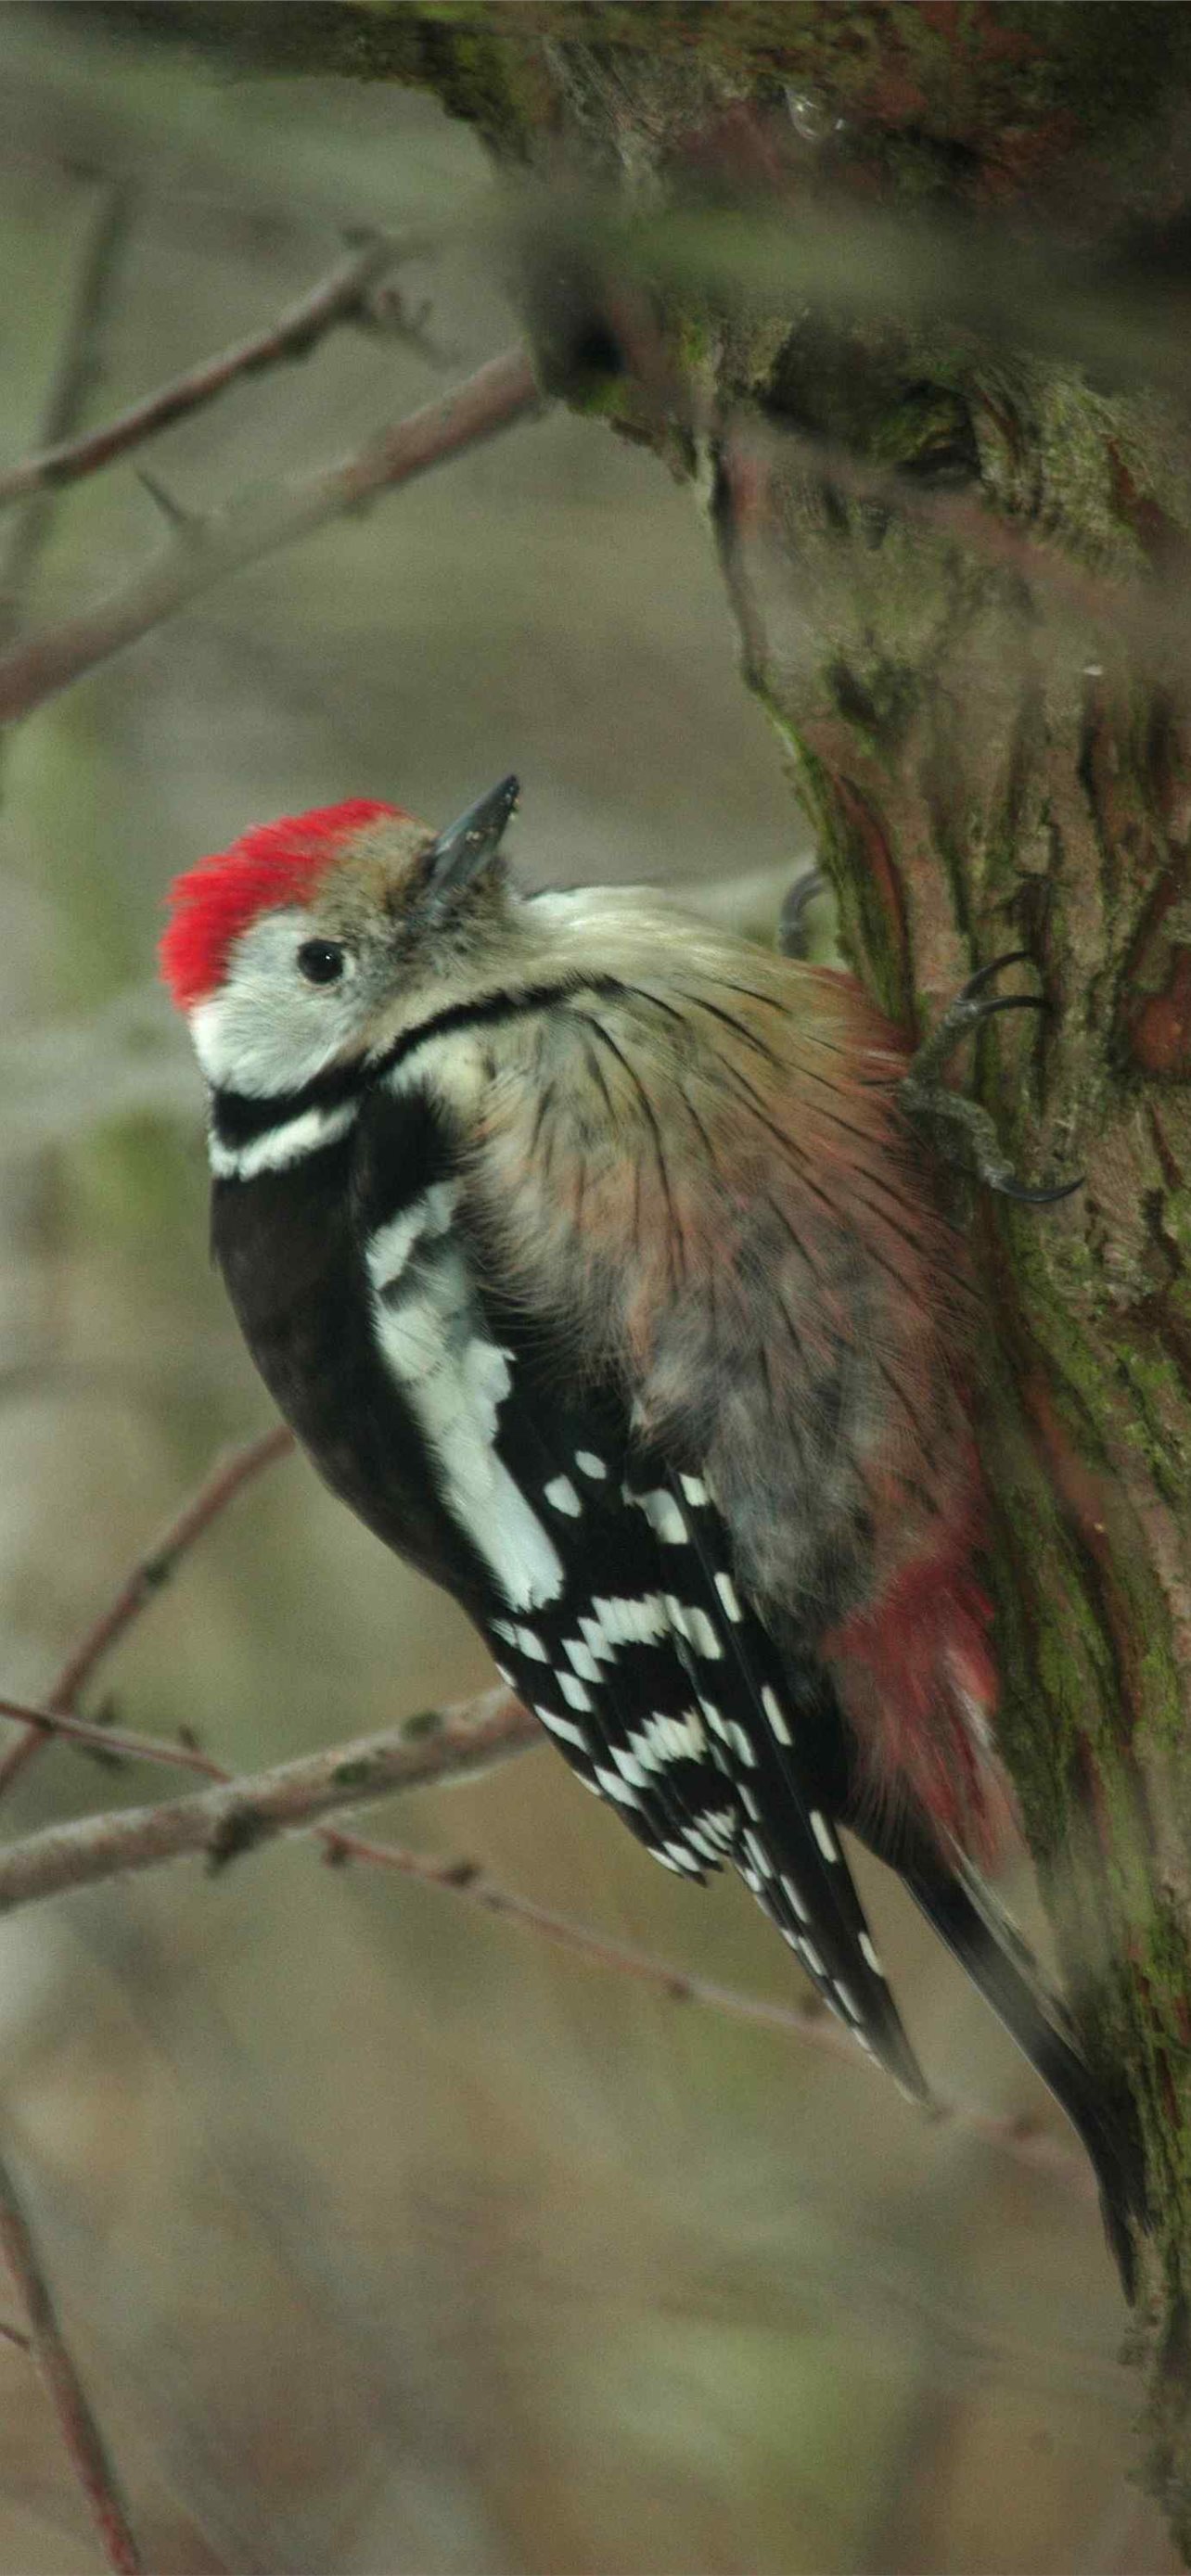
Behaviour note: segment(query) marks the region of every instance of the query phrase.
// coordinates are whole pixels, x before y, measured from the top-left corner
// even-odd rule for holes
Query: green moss
[[[278,7],[275,0],[206,0],[198,10],[187,0],[100,0],[93,7],[83,2],[78,15],[149,42],[178,42],[234,73],[249,71],[279,75],[314,73],[364,79],[391,79],[417,86],[429,76],[425,55],[426,21],[436,15],[433,8],[412,13],[368,6],[368,0],[306,0],[301,9]]]
[[[443,1720],[441,1713],[435,1709],[413,1714],[403,1721],[401,1731],[404,1742],[415,1743],[431,1739],[442,1730]]]
[[[687,302],[669,322],[669,336],[677,366],[683,375],[694,377],[700,375],[713,358],[715,345],[712,315],[708,304]]]
[[[376,1776],[377,1766],[373,1760],[365,1757],[346,1760],[335,1767],[332,1776],[334,1785],[347,1791],[366,1790]]]
[[[505,13],[500,22],[490,15],[478,25],[475,10],[442,8],[437,14],[441,23],[424,30],[422,84],[433,89],[447,111],[477,125],[484,138],[506,159],[529,160],[532,146],[550,122],[550,104],[540,47]]]
[[[1055,7],[1046,0],[1014,0],[999,13],[1006,24],[1032,36],[1045,36],[1035,55],[1018,66],[1018,92],[1026,118],[1061,113],[1079,132],[1082,143],[1133,144],[1153,155],[1153,122],[1164,128],[1174,94],[1191,71],[1191,22],[1186,11],[1155,5],[1136,5],[1136,0],[1101,0],[1097,8]]]
[[[863,959],[865,978],[892,1017],[904,1021],[908,1008],[904,958],[896,932],[854,833],[845,815],[825,764],[809,750],[761,672],[746,671],[746,681],[778,734],[816,837],[816,854],[832,886],[838,906],[840,948],[854,968]]]
[[[689,0],[463,0],[307,0],[301,8],[282,8],[273,0],[106,0],[93,0],[83,14],[151,36],[184,40],[214,56],[257,69],[434,82],[431,52],[436,39],[457,47],[469,39],[537,52],[545,39],[578,42],[629,58],[671,56],[686,67],[701,58],[720,75],[795,80],[825,87],[837,112],[871,110],[874,131],[887,137],[889,172],[911,194],[930,192],[940,165],[953,183],[965,165],[952,138],[962,117],[970,127],[980,111],[987,133],[1013,142],[1053,124],[1060,148],[1074,127],[1082,144],[1129,148],[1164,111],[1191,58],[1191,29],[1185,11],[1107,0],[1093,10],[1014,0],[929,13],[892,0]],[[915,116],[894,119],[882,103],[892,34],[900,77],[920,99]],[[461,113],[483,122],[483,105],[465,81]],[[463,78],[463,57],[457,53],[448,81]]]
[[[1149,1740],[1188,1757],[1181,1687],[1167,1602],[1140,1536],[1134,1545],[1118,1491],[1118,1480],[1100,1428],[1120,1419],[1121,1386],[1114,1358],[1103,1354],[1051,1283],[1028,1223],[1017,1220],[1017,1232],[1025,1238],[1015,1266],[1034,1337],[1048,1355],[1048,1380],[1058,1415],[1085,1470],[1099,1477],[1110,1516],[1111,1578],[1114,1595],[1130,1641],[1132,1674]],[[1091,1589],[1078,1583],[1067,1590],[1062,1605],[1050,1604],[1038,1622],[1037,1651],[1047,1702],[1073,1742],[1095,1742],[1109,1771],[1120,1757],[1116,1728],[1121,1679],[1105,1656],[1104,1606],[1098,1577]],[[1096,1677],[1097,1689],[1088,1702],[1070,1705],[1068,1646],[1073,1611],[1086,1670]],[[1152,1445],[1137,1422],[1123,1427],[1135,1429],[1151,1473],[1155,1471]],[[1168,1397],[1178,1381],[1161,1365],[1155,1373]]]

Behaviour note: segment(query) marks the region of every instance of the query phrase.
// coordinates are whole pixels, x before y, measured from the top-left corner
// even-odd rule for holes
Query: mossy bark
[[[1045,1215],[985,1201],[974,1215],[995,1324],[985,1436],[997,1516],[992,1561],[1006,1681],[1005,1742],[1089,2047],[1137,2095],[1157,2226],[1146,2260],[1151,2476],[1185,2550],[1191,2542],[1191,1195],[1191,955],[1188,623],[1177,612],[1191,554],[1191,450],[1178,316],[1163,314],[1191,227],[1191,15],[1162,7],[716,0],[716,5],[485,4],[169,8],[146,13],[240,59],[422,82],[478,125],[502,165],[552,193],[545,236],[537,198],[514,223],[525,310],[550,382],[650,443],[697,487],[739,621],[745,676],[772,716],[821,839],[855,968],[905,1024],[922,1029],[974,963],[1022,946],[1036,962],[1051,1011],[1002,1019],[981,1050],[980,1087],[1031,1174],[1086,1173],[1084,1191]]]

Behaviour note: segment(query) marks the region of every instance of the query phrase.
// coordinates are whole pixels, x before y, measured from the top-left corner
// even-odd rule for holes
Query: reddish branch
[[[70,1652],[47,1694],[45,1710],[29,1711],[18,1705],[0,1706],[0,1715],[18,1717],[24,1729],[0,1759],[0,1798],[53,1731],[53,1720],[71,1712],[81,1691],[105,1657],[171,1577],[181,1559],[251,1480],[292,1448],[292,1436],[284,1426],[276,1426],[220,1460],[154,1544],[135,1565],[111,1601]],[[88,1729],[86,1733],[114,1751],[120,1748],[108,1730]],[[202,1768],[201,1762],[181,1753],[175,1757]]]
[[[115,1761],[140,1760],[175,1768],[185,1768],[212,1779],[225,1780],[231,1776],[224,1767],[197,1746],[178,1740],[152,1737],[15,1700],[0,1697],[0,1715],[45,1739],[57,1737]],[[29,1755],[23,1746],[24,1759]]]
[[[90,2507],[108,2566],[122,2576],[138,2576],[145,2565],[131,2529],[105,2445],[68,2348],[37,2250],[8,2166],[0,2158],[0,2243],[29,2325],[28,2343],[48,2391],[76,2477]]]
[[[23,642],[0,659],[0,722],[15,722],[227,576],[538,412],[542,401],[527,353],[514,348],[482,367],[449,394],[375,433],[359,450],[327,467],[235,501],[203,518],[192,518],[165,502],[174,532],[166,547],[148,566],[91,608]]]
[[[425,246],[417,241],[390,242],[372,236],[267,328],[207,359],[96,428],[76,438],[58,442],[0,472],[0,509],[36,492],[61,488],[104,467],[186,416],[206,407],[240,378],[306,355],[331,329],[343,323],[374,318],[373,290],[386,269]]]

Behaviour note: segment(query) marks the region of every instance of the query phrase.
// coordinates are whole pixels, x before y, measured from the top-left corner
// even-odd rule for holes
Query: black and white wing
[[[841,1721],[827,1672],[811,1655],[777,1645],[736,1585],[729,1537],[711,1490],[689,1461],[678,1467],[636,1432],[626,1400],[608,1380],[578,1379],[571,1354],[500,1292],[490,1248],[472,1235],[464,1190],[425,1103],[392,1108],[380,1150],[360,1184],[361,1244],[383,1400],[400,1415],[404,1465],[420,1450],[441,1533],[434,1569],[489,1636],[498,1665],[587,1785],[602,1795],[664,1866],[696,1881],[729,1862],[740,1871],[833,2011],[911,2094],[927,2090],[885,1982],[839,1840],[826,1785],[841,1778]],[[383,1508],[368,1515],[386,1535]]]
[[[839,1777],[841,1722],[828,1674],[812,1659],[782,1654],[735,1583],[727,1533],[704,1479],[673,1468],[589,1392],[580,1408],[555,1395],[551,1408],[539,1384],[528,1404],[516,1402],[502,1419],[499,1440],[564,1561],[564,1585],[531,1619],[490,1621],[498,1664],[577,1769],[614,1806],[663,1865],[698,1880],[728,1860],[740,1872],[826,2001],[864,2048],[877,2057],[907,2091],[927,2099],[927,2090],[889,1991],[820,1782]],[[532,1361],[514,1377],[530,1396]]]

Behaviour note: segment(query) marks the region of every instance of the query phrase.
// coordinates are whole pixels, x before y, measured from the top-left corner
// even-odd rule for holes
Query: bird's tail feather
[[[1143,2162],[1134,2114],[1126,2099],[1112,2100],[1086,2063],[1060,2001],[1046,1990],[1031,1954],[990,1888],[970,1869],[949,1867],[927,1845],[898,1857],[898,1870],[924,1914],[958,1959],[1062,2107],[1088,2153],[1099,2186],[1105,2233],[1130,2303],[1136,2292],[1135,2230],[1148,2222]]]

